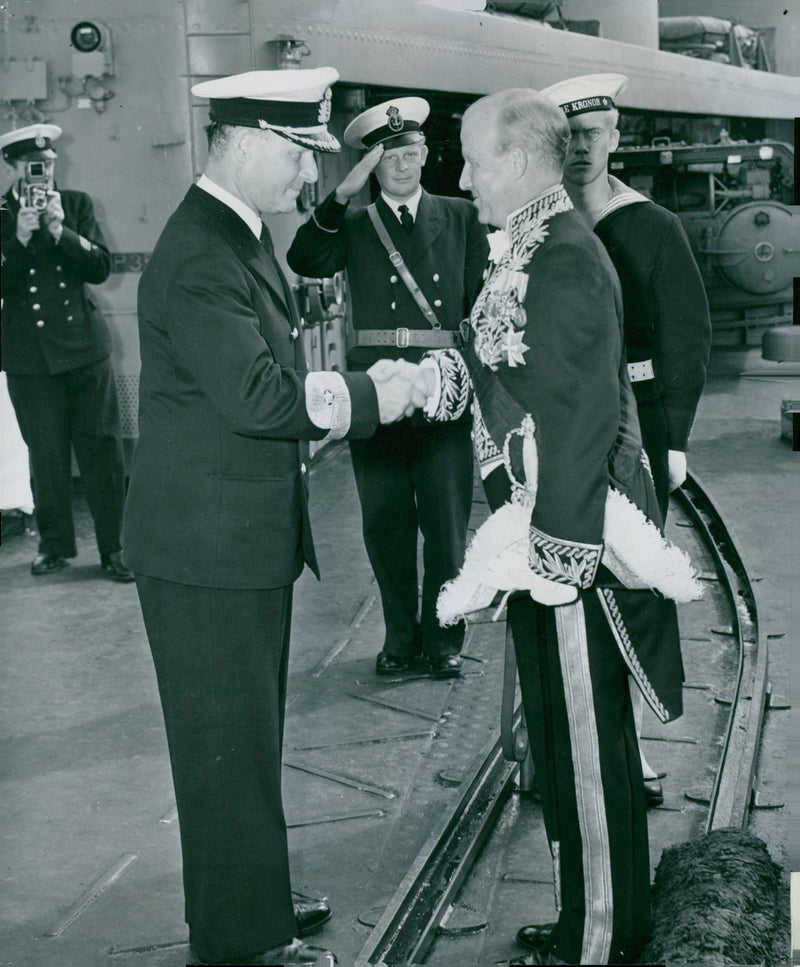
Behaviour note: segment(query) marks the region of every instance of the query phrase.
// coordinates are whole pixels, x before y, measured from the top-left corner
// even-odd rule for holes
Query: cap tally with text
[[[562,108],[567,117],[595,111],[610,111],[616,109],[615,99],[627,86],[629,77],[616,73],[600,73],[579,76],[563,80],[540,91],[545,96]]]
[[[57,155],[51,143],[61,136],[62,130],[58,125],[46,123],[38,123],[7,132],[0,136],[0,149],[6,161],[12,163],[20,158],[25,157],[35,160],[47,160],[56,158]]]
[[[341,150],[340,142],[326,129],[331,113],[331,87],[339,78],[338,72],[329,66],[320,68],[267,71],[253,71],[195,84],[191,90],[197,96],[209,99],[210,120],[218,123],[269,130],[293,142],[316,151],[335,152]]]
[[[344,140],[348,146],[368,150],[381,143],[386,147],[395,147],[421,140],[421,126],[428,116],[430,109],[428,102],[421,97],[407,96],[387,101],[370,108],[358,115],[345,129]]]

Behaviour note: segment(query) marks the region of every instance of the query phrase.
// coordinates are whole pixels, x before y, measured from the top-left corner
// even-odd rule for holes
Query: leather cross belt
[[[409,347],[444,348],[456,346],[456,333],[448,330],[418,330],[401,327],[393,330],[356,330],[355,335],[355,345],[360,346],[383,346],[403,349]]]

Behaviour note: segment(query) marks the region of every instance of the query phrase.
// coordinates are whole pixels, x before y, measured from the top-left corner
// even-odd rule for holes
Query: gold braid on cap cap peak
[[[270,124],[259,118],[258,127],[262,129],[271,131],[284,138],[300,145],[314,150],[326,152],[337,152],[342,148],[337,138],[325,129],[320,131],[318,135],[311,136],[298,133],[296,129],[288,127]]]
[[[237,98],[210,98],[209,117],[212,122],[270,130],[291,141],[316,150],[333,152],[340,150],[340,144],[325,126],[331,115],[332,92],[329,86],[320,99],[313,101],[287,101],[241,97]]]

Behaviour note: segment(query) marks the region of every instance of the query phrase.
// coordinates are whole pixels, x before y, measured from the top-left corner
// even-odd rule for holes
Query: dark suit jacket
[[[2,367],[8,373],[17,375],[58,374],[107,358],[111,350],[107,326],[84,283],[103,283],[110,273],[111,259],[100,229],[95,219],[91,199],[84,192],[65,190],[60,192],[65,218],[61,240],[57,243],[45,229],[36,230],[26,247],[16,239],[16,226],[19,203],[10,190],[4,197],[0,220],[3,296],[2,321]]]
[[[312,423],[306,407],[303,340],[291,294],[275,262],[237,214],[195,185],[168,222],[141,279],[139,289],[139,324],[142,365],[140,389],[139,440],[133,461],[123,537],[127,563],[134,572],[186,584],[225,588],[271,588],[289,585],[300,575],[304,561],[317,570],[308,517],[307,446],[300,441],[325,438],[327,431]],[[353,406],[349,436],[370,436],[378,424],[377,397],[367,374],[344,375]]]
[[[346,268],[354,329],[407,329],[427,330],[431,328],[394,268],[363,207],[352,210],[337,203],[332,193],[317,209],[314,216],[299,229],[287,254],[288,265],[298,274],[309,277],[329,277]],[[380,216],[404,261],[445,330],[456,330],[468,314],[481,281],[488,254],[485,229],[478,221],[475,206],[464,199],[431,195],[423,190],[412,235],[408,237],[390,208],[380,196],[376,203]],[[377,358],[405,358],[416,363],[426,350],[418,348],[407,349],[360,347],[349,350],[348,363],[359,368],[371,365]]]

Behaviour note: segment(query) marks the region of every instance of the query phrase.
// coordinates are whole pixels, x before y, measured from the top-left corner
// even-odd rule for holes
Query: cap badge
[[[396,106],[392,105],[387,109],[386,113],[388,117],[388,127],[395,132],[399,132],[403,130],[404,126],[404,120]]]
[[[330,87],[328,87],[325,92],[319,106],[318,119],[319,123],[325,124],[330,120],[331,114],[331,110],[332,92]]]
[[[46,138],[40,134],[35,137],[35,144],[37,148],[44,148],[46,144]]]

